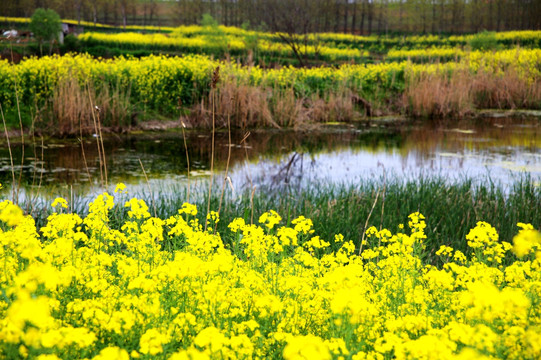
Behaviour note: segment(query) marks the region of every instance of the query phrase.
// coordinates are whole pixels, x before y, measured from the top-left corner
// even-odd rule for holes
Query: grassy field
[[[518,179],[508,187],[486,181],[475,181],[466,178],[451,184],[442,178],[421,178],[404,181],[394,177],[389,178],[367,179],[354,184],[331,185],[327,184],[312,184],[307,188],[283,185],[279,187],[259,188],[252,194],[249,189],[240,194],[233,194],[227,184],[222,197],[222,183],[214,184],[209,208],[219,211],[221,220],[216,229],[221,233],[226,232],[228,224],[240,216],[247,223],[255,222],[266,210],[272,209],[282,216],[286,225],[290,225],[291,220],[302,215],[313,220],[315,232],[324,239],[332,239],[337,234],[341,234],[359,249],[363,232],[370,226],[396,231],[410,213],[416,211],[426,214],[425,261],[438,263],[438,259],[434,255],[441,245],[448,245],[467,254],[470,252],[465,237],[478,221],[486,221],[496,228],[501,238],[510,240],[517,231],[516,224],[521,221],[531,223],[538,228],[541,223],[541,188],[528,177]],[[152,214],[163,219],[174,215],[188,198],[200,211],[198,217],[200,223],[204,223],[208,201],[208,182],[193,182],[191,187],[181,186],[129,194],[146,201]],[[47,204],[38,204],[33,201],[19,204],[27,213],[31,210],[38,226],[43,226],[51,212]],[[110,226],[118,231],[128,218],[127,210],[117,206],[110,218]],[[88,201],[75,195],[70,204],[70,210],[82,216],[88,213]],[[336,250],[332,241],[329,248]]]

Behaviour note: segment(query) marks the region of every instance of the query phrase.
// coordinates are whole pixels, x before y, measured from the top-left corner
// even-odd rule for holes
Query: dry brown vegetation
[[[455,73],[450,77],[446,74],[422,74],[414,76],[406,83],[406,87],[404,95],[404,104],[406,112],[410,115],[418,117],[445,117],[452,116],[463,117],[473,111],[473,105],[471,97],[471,83],[466,71],[462,73]]]
[[[411,77],[406,83],[406,87],[403,97],[404,110],[409,115],[417,117],[461,117],[472,115],[476,109],[496,109],[541,108],[541,79],[532,80],[524,79],[511,68],[503,74],[495,74],[484,71],[480,71],[474,74],[467,70],[457,70],[450,75],[440,73],[416,75]]]
[[[130,102],[130,89],[122,87],[118,84],[112,88],[105,84],[97,86],[90,84],[81,86],[75,77],[69,76],[59,82],[54,89],[52,97],[45,107],[37,112],[36,120],[39,125],[44,124],[43,128],[49,133],[59,136],[64,136],[84,134],[89,134],[95,132],[97,126],[104,126],[116,130],[122,130],[131,124],[134,115],[133,106]]]
[[[354,97],[349,89],[343,89],[335,93],[330,93],[325,98],[315,95],[305,98],[298,98],[292,88],[282,89],[240,83],[233,78],[219,83],[215,91],[211,92],[208,98],[201,100],[183,120],[194,127],[210,127],[213,115],[219,127],[227,127],[227,121],[231,121],[231,126],[240,128],[261,127],[272,127],[279,128],[286,127],[298,129],[330,121],[350,121],[359,115],[355,109]],[[213,113],[212,108],[213,101],[215,105]]]
[[[404,93],[373,94],[373,99],[369,102],[345,86],[322,95],[314,94],[304,97],[297,96],[293,88],[282,88],[263,85],[255,86],[232,76],[221,80],[210,91],[209,95],[203,98],[184,115],[183,122],[191,127],[210,128],[214,120],[217,127],[227,128],[229,121],[231,127],[242,128],[264,127],[304,129],[326,122],[349,122],[363,117],[401,112],[414,117],[449,118],[461,118],[473,115],[477,109],[498,109],[541,108],[541,79],[527,80],[511,68],[504,73],[497,74],[481,71],[474,73],[466,69],[460,69],[450,73],[424,73],[407,76]],[[52,97],[44,108],[38,111],[36,127],[58,136],[87,134],[95,132],[96,124],[117,131],[125,130],[134,124],[135,107],[130,101],[130,88],[117,85],[81,85],[75,78],[68,76],[56,85]],[[99,111],[93,111],[97,105]]]
[[[510,69],[500,76],[485,72],[481,72],[476,75],[472,83],[474,100],[477,108],[503,109],[532,108],[541,108],[541,79],[529,80],[522,77],[513,69]]]

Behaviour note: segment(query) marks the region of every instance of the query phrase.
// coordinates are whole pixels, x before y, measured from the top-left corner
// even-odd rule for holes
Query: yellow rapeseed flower
[[[116,346],[111,346],[113,347],[107,347],[101,350],[99,354],[92,358],[92,360],[128,360],[130,359],[129,355],[127,351]]]
[[[291,338],[284,349],[283,354],[284,359],[289,360],[297,359],[316,360],[330,360],[332,357],[328,347],[322,339],[313,335],[308,335],[304,336],[296,336]]]
[[[114,192],[116,193],[127,194],[126,185],[123,183],[118,183],[115,188]]]
[[[59,205],[63,208],[68,208],[68,204],[66,199],[59,197],[57,197],[50,206],[54,208]]]

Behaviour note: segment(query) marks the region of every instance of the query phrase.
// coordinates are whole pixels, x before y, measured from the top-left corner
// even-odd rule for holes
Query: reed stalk
[[[229,166],[231,157],[231,149],[232,145],[231,136],[231,132],[230,119],[228,116],[228,153],[224,175],[224,179],[221,192],[218,209],[218,216],[221,212],[222,203],[223,199],[227,181],[228,179],[231,184],[231,181],[228,175]],[[216,228],[217,224],[215,224],[215,228],[214,230],[216,233]]]
[[[251,224],[253,224],[254,210],[254,205],[253,200],[255,192],[255,187],[253,184],[252,177],[249,164],[249,159],[246,140],[247,140],[250,135],[250,132],[247,132],[242,139],[239,144],[244,147],[245,153],[245,162],[248,174],[248,177],[250,185],[250,189],[251,193],[250,196],[250,200]]]
[[[212,129],[211,152],[211,156],[210,177],[208,197],[207,212],[207,218],[210,213],[211,197],[212,193],[213,179],[214,172],[215,140],[215,115],[216,111],[215,107],[216,99],[216,86],[220,78],[220,74],[219,73],[220,69],[218,66],[214,71],[212,76],[211,83],[211,87],[210,96],[211,100],[212,120]],[[205,219],[205,230],[206,232],[208,222]]]
[[[154,213],[154,217],[157,217],[157,214],[155,200],[154,194],[150,185],[148,177],[145,170],[142,162],[140,158],[138,160],[142,170],[150,196],[151,196],[151,202],[153,207]]]
[[[2,105],[0,102],[0,112],[2,116],[2,119],[4,128],[4,132],[8,147],[8,149],[10,160],[10,166],[12,177],[12,202],[16,204],[15,193],[15,174],[13,157],[10,142],[9,135],[7,129],[5,118]]]
[[[187,201],[189,204],[190,200],[190,187],[191,186],[190,179],[190,164],[189,155],[186,138],[185,130],[186,126],[182,120],[181,121],[181,127],[183,138],[184,145],[187,163]]]
[[[363,230],[361,238],[361,240],[359,248],[359,255],[362,253],[364,241],[370,218],[377,203],[380,193],[379,188],[378,190],[373,203],[369,213],[366,219]]]
[[[13,203],[18,203],[19,194],[22,178],[23,168],[25,157],[25,151],[24,132],[21,114],[20,104],[18,92],[18,84],[17,77],[15,77],[14,80],[15,94],[19,124],[20,133],[21,139],[21,168],[19,174],[19,179],[18,179],[15,197],[17,201]],[[13,51],[12,44],[10,41],[10,48],[12,61],[13,63]],[[15,183],[12,185],[15,186]]]
[[[38,198],[39,190],[41,187],[43,178],[44,170],[44,140],[42,136],[41,139],[41,169],[36,193],[35,197],[33,194],[35,182],[35,178],[36,172],[34,168],[34,171],[32,181],[32,192],[30,198],[35,200]],[[34,212],[34,211],[37,201],[31,201],[30,212],[29,212],[31,216]],[[34,158],[37,158],[37,155],[35,151],[36,146],[35,137],[34,133],[32,131],[32,137],[34,145]]]
[[[103,144],[103,140],[101,132],[101,127],[99,114],[100,112],[100,108],[94,104],[90,91],[89,87],[87,87],[88,92],[88,96],[90,103],[92,116],[96,138],[98,153],[100,173],[100,177],[102,188],[106,189],[108,185],[107,176],[107,169],[106,165],[105,152]]]

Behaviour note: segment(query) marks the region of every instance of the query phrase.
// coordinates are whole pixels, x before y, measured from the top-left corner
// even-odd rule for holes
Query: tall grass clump
[[[485,31],[475,34],[470,37],[467,42],[469,46],[470,46],[472,50],[479,50],[483,51],[496,50],[498,46],[498,39],[495,32],[491,32],[485,30]]]
[[[464,68],[458,68],[453,71],[424,73],[423,72],[412,74],[406,82],[406,87],[403,97],[404,107],[407,114],[417,117],[460,118],[474,114],[477,109],[541,109],[541,77],[534,74],[522,74],[516,66],[510,66],[494,75],[491,69],[481,69],[477,72]]]
[[[471,74],[467,71],[456,71],[450,74],[446,73],[421,73],[413,75],[406,84],[406,88],[403,96],[404,100],[406,113],[415,117],[456,117],[460,118],[472,114],[474,109],[472,85],[471,80]]]
[[[360,239],[365,229],[366,219],[370,216],[369,225],[391,229],[401,223],[400,219],[414,211],[418,211],[426,215],[427,228],[425,230],[430,240],[426,242],[427,254],[432,254],[443,244],[449,244],[463,251],[468,252],[465,237],[470,229],[483,219],[496,227],[503,239],[510,239],[516,229],[516,222],[526,219],[533,224],[541,224],[541,187],[535,186],[532,180],[527,178],[519,179],[507,188],[489,182],[478,182],[471,179],[464,179],[455,184],[449,184],[442,178],[422,178],[405,181],[390,178],[383,189],[383,179],[365,180],[349,185],[326,185],[322,184],[299,190],[259,191],[254,201],[256,205],[256,214],[264,208],[274,209],[286,218],[294,218],[302,214],[314,220],[316,231],[324,237],[328,238],[340,233],[349,239]],[[244,205],[239,206],[238,214]]]
[[[527,78],[519,75],[516,69],[510,68],[498,77],[486,71],[480,72],[474,77],[472,83],[473,101],[477,108],[488,109],[541,109],[541,78]]]
[[[211,111],[211,98],[204,98],[192,108],[190,113],[186,117],[186,122],[196,127],[210,127],[213,114],[219,127],[226,127],[229,120],[232,126],[243,129],[261,126],[266,127],[283,128],[281,127],[300,129],[315,124],[333,121],[351,121],[358,117],[356,97],[351,90],[343,85],[325,94],[313,93],[304,97],[297,95],[293,86],[283,87],[264,84],[255,85],[234,75],[231,75],[218,84],[215,95],[215,113]]]
[[[82,85],[73,77],[68,77],[59,81],[53,91],[53,96],[43,110],[38,113],[38,124],[49,133],[59,136],[87,135],[95,131],[93,111],[99,111],[101,125],[112,129],[124,129],[132,125],[132,120],[135,114],[133,106],[130,101],[130,87],[104,83],[97,85],[90,83]]]
[[[397,230],[409,214],[416,211],[426,214],[426,255],[430,261],[438,259],[433,255],[441,245],[448,244],[468,254],[466,236],[478,221],[486,221],[496,228],[502,239],[510,239],[516,231],[516,222],[527,221],[538,227],[541,222],[541,187],[535,185],[533,179],[526,177],[517,178],[512,184],[505,186],[494,183],[488,179],[481,181],[466,178],[450,184],[443,178],[419,178],[406,181],[392,177],[385,179],[377,178],[365,179],[355,183],[336,185],[318,183],[306,188],[292,186],[288,184],[272,187],[259,186],[254,193],[249,189],[234,194],[228,186],[221,202],[221,182],[217,181],[209,203],[208,194],[208,184],[204,181],[191,184],[189,197],[192,203],[201,209],[206,209],[210,203],[211,210],[221,208],[220,216],[222,220],[217,227],[218,232],[226,231],[226,225],[235,218],[240,217],[250,224],[252,211],[256,218],[269,209],[274,209],[287,222],[301,215],[313,220],[315,231],[323,238],[330,239],[339,233],[352,240],[359,249],[363,232],[370,226]],[[132,194],[155,207],[157,216],[162,218],[173,215],[188,197],[188,189],[184,187],[153,189],[153,197],[148,191]],[[126,219],[127,210],[121,207],[111,216],[111,223],[114,227],[121,226]],[[84,216],[88,201],[77,197],[73,201],[72,211]],[[38,211],[37,223],[42,224],[47,216],[47,211]]]

